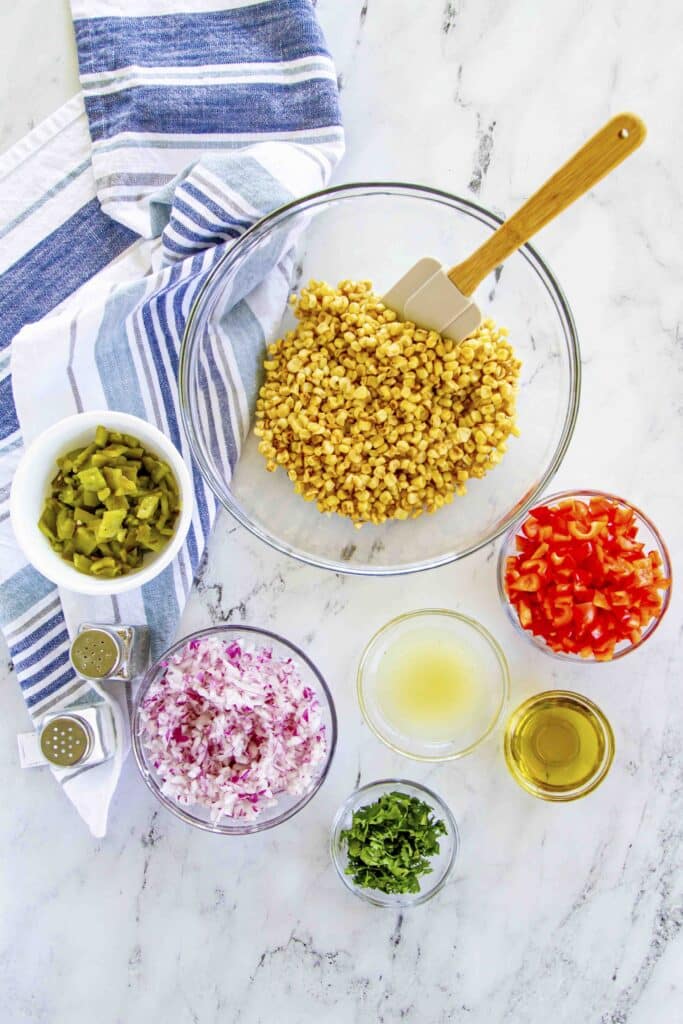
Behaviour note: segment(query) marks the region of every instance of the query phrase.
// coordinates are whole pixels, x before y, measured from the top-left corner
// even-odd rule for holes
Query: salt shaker
[[[146,670],[149,663],[150,647],[148,626],[97,624],[83,623],[79,627],[70,649],[70,659],[75,670],[82,678],[99,682],[130,682]]]

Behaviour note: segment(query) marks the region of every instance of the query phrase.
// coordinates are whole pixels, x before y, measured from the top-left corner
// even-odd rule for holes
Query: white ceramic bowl
[[[135,589],[157,576],[173,559],[181,547],[190,526],[193,511],[194,495],[190,474],[177,448],[161,431],[149,422],[128,414],[107,410],[96,410],[68,417],[59,421],[39,435],[28,448],[20,462],[13,480],[10,498],[11,521],[16,539],[26,557],[37,570],[60,587],[78,593],[98,596],[116,594]],[[168,462],[178,483],[182,506],[175,532],[164,549],[157,553],[150,552],[139,570],[117,579],[99,579],[82,574],[52,550],[47,539],[37,527],[50,482],[57,471],[56,460],[67,452],[90,442],[99,424],[137,437],[147,450]]]

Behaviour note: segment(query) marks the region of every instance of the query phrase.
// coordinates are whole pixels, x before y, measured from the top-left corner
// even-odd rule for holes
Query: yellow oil
[[[537,795],[551,799],[572,799],[591,791],[605,775],[611,762],[613,743],[611,728],[599,708],[582,696],[564,691],[542,693],[523,704],[510,718],[505,736],[505,754],[511,772],[522,785]]]
[[[412,736],[427,742],[437,743],[450,741],[462,734],[481,711],[482,699],[481,688],[477,684],[477,664],[472,652],[465,649],[447,628],[423,627],[399,636],[384,653],[376,669],[375,698],[382,717],[395,730],[405,736]]]

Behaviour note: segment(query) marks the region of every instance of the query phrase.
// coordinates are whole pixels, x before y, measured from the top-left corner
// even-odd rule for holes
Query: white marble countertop
[[[329,780],[299,817],[271,834],[232,841],[193,832],[158,807],[128,762],[113,806],[108,837],[95,842],[47,775],[18,769],[15,735],[29,724],[9,663],[2,666],[0,765],[7,792],[0,824],[3,893],[0,938],[1,1018],[9,1024],[143,1024],[217,1024],[394,1022],[492,1024],[663,1024],[683,1019],[681,825],[683,817],[680,590],[656,638],[626,660],[597,668],[560,664],[537,652],[513,631],[497,601],[491,548],[456,565],[401,581],[343,578],[299,565],[265,547],[223,516],[181,629],[225,621],[265,624],[304,644],[330,681],[340,716],[340,744]],[[555,485],[600,487],[626,495],[653,515],[677,558],[683,542],[680,470],[683,365],[682,254],[674,226],[683,202],[678,126],[682,99],[672,40],[683,36],[683,17],[675,0],[659,0],[656,17],[638,0],[606,0],[602,3],[482,0],[319,0],[318,8],[340,76],[349,152],[337,180],[392,178],[441,186],[508,212],[608,114],[629,107],[649,123],[649,141],[630,163],[541,236],[538,246],[560,278],[574,311],[583,345],[585,382],[577,431]],[[552,684],[583,691],[603,706],[615,729],[618,755],[607,781],[589,799],[565,806],[545,805],[518,789],[504,770],[499,737],[464,762],[431,770],[393,758],[363,727],[354,694],[353,672],[362,644],[374,628],[397,612],[426,605],[450,605],[478,616],[503,642],[510,659],[514,702]],[[357,782],[398,773],[429,782],[445,796],[461,825],[462,852],[449,885],[432,903],[403,915],[367,908],[342,889],[329,862],[326,836],[335,809]],[[0,148],[9,145],[77,88],[66,0],[27,0],[2,7]]]

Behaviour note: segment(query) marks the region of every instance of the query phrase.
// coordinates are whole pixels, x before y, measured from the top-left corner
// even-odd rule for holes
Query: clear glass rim
[[[612,765],[616,748],[614,734],[610,723],[601,708],[586,696],[570,690],[547,690],[530,696],[511,713],[506,723],[504,738],[504,756],[509,773],[519,786],[534,797],[553,803],[566,803],[579,799],[593,792],[605,778]],[[512,733],[519,720],[529,708],[549,697],[562,697],[580,705],[591,712],[600,726],[605,745],[605,751],[601,762],[594,775],[581,786],[573,790],[552,792],[541,789],[525,778],[514,768],[510,750]]]
[[[375,576],[405,575],[450,564],[478,551],[505,533],[513,518],[529,509],[553,478],[561,463],[573,436],[577,418],[581,389],[581,362],[577,330],[568,301],[554,274],[535,248],[527,243],[518,250],[545,287],[558,313],[567,347],[569,370],[568,400],[561,436],[550,463],[535,487],[508,515],[503,523],[488,536],[458,552],[449,552],[429,560],[389,566],[357,565],[318,556],[302,551],[275,537],[252,521],[222,484],[204,451],[193,421],[190,387],[190,364],[195,342],[195,322],[200,308],[218,276],[267,231],[293,214],[336,199],[376,194],[413,196],[436,200],[471,216],[495,231],[505,219],[472,200],[443,190],[410,183],[377,181],[345,184],[317,191],[281,206],[256,222],[236,240],[212,269],[193,301],[186,323],[179,355],[178,382],[181,418],[191,450],[203,477],[222,506],[247,530],[274,549],[306,564],[348,575]]]
[[[607,661],[601,661],[594,658],[583,658],[578,654],[556,652],[549,647],[542,638],[536,636],[522,626],[508,599],[504,583],[505,563],[514,541],[531,507],[525,509],[507,531],[501,544],[497,567],[497,583],[499,596],[509,619],[517,631],[536,647],[549,656],[564,662],[571,661],[586,665],[598,665],[609,664],[640,648],[652,635],[659,626],[669,606],[673,587],[673,575],[671,561],[668,549],[659,531],[650,518],[631,502],[613,493],[598,490],[584,489],[570,489],[542,497],[544,505],[574,498],[605,498],[620,504],[633,511],[637,518],[651,531],[662,559],[665,576],[672,581],[668,588],[664,591],[661,608],[658,615],[647,626],[638,642],[615,651],[611,659]]]
[[[387,909],[400,909],[425,903],[443,889],[451,873],[460,849],[460,835],[456,821],[449,807],[439,795],[427,786],[405,778],[386,778],[367,783],[355,789],[339,807],[334,817],[330,831],[330,855],[339,877],[348,890],[361,899],[373,905]],[[427,796],[434,802],[447,822],[450,845],[450,855],[441,877],[432,888],[418,894],[406,894],[401,899],[384,900],[373,894],[375,890],[364,890],[354,884],[344,872],[338,854],[339,834],[343,820],[360,795],[375,789],[385,790],[396,786],[403,786],[411,790],[419,797]]]
[[[376,631],[365,646],[357,669],[356,686],[359,705],[364,721],[377,738],[386,746],[395,752],[414,761],[426,763],[443,763],[457,760],[468,755],[481,746],[492,733],[499,722],[509,697],[510,687],[509,667],[502,648],[490,632],[478,621],[461,613],[449,609],[439,608],[426,608],[400,614],[391,619]],[[485,731],[473,742],[461,750],[441,756],[426,756],[409,751],[394,743],[382,733],[372,719],[368,710],[364,690],[364,669],[373,648],[382,635],[399,623],[410,619],[433,615],[441,615],[455,619],[474,629],[489,645],[495,654],[501,671],[500,676],[501,684],[497,711]]]
[[[167,649],[147,671],[135,695],[131,724],[131,734],[134,756],[140,774],[148,788],[165,808],[187,824],[213,834],[236,836],[248,835],[268,830],[290,819],[305,807],[320,789],[327,777],[336,749],[338,734],[337,714],[331,693],[321,673],[306,653],[290,641],[272,631],[252,626],[241,626],[227,624],[207,628],[193,632],[180,639]],[[327,705],[331,721],[331,726],[325,763],[312,788],[286,811],[276,817],[260,822],[258,818],[245,824],[223,825],[200,820],[161,792],[146,765],[140,737],[140,709],[145,696],[153,680],[161,661],[171,656],[191,640],[226,632],[238,635],[249,634],[278,642],[286,647],[312,671],[319,685]]]

